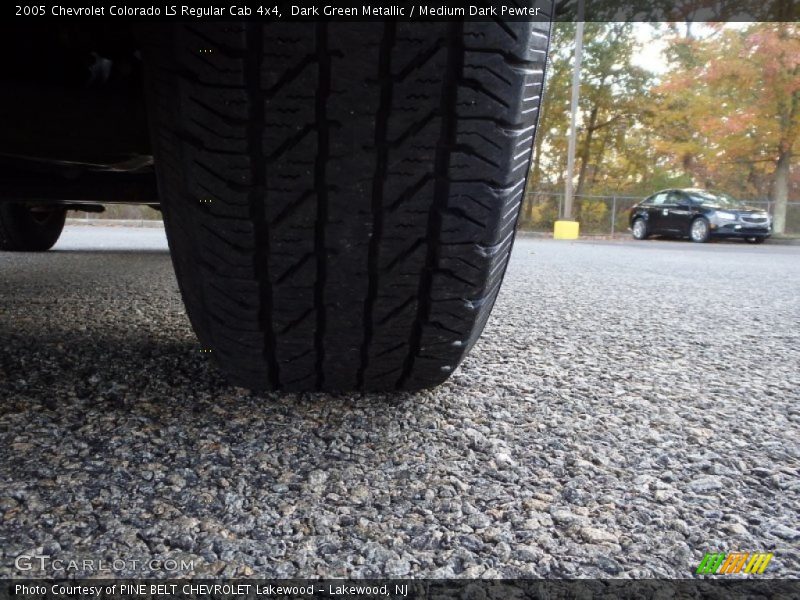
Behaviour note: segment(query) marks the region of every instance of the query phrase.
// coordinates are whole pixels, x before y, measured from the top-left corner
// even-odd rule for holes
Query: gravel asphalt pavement
[[[20,554],[127,561],[116,574],[284,577],[519,577],[690,577],[706,551],[771,551],[775,555],[764,576],[800,577],[800,247],[735,243],[641,242],[562,242],[520,237],[499,301],[480,343],[448,383],[430,392],[399,395],[256,395],[227,385],[200,352],[180,300],[162,230],[69,226],[54,251],[41,254],[0,254],[0,576],[61,575],[53,565],[24,573],[14,566]],[[151,558],[182,560],[194,568],[176,573],[145,566]]]

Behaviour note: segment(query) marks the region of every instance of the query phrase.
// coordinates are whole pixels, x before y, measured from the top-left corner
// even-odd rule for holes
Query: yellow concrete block
[[[554,239],[559,239],[574,240],[579,238],[579,223],[576,221],[556,221],[554,224]]]

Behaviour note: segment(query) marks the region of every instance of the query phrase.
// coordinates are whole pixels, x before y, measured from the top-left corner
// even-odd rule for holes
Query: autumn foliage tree
[[[674,168],[691,175],[696,185],[720,189],[739,196],[768,196],[774,204],[774,232],[784,233],[792,170],[800,146],[800,27],[795,23],[757,23],[740,29],[717,27],[712,34],[700,40],[674,33],[670,41],[671,68],[660,85],[654,88],[654,119],[651,126],[657,134],[657,149],[671,159]]]
[[[652,73],[634,64],[633,59],[637,51],[633,23],[613,22],[609,23],[587,23],[584,35],[585,46],[581,80],[580,107],[577,153],[576,194],[580,195],[599,187],[624,188],[648,170],[640,161],[649,154],[643,139],[644,131],[636,124],[648,110],[647,91],[652,82]],[[560,186],[565,176],[570,107],[570,95],[573,55],[574,23],[556,23],[554,30],[547,88],[532,167],[532,187]]]

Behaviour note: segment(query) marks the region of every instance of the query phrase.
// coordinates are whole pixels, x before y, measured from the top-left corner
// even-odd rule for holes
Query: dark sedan
[[[725,194],[696,189],[674,189],[657,192],[632,208],[630,218],[630,228],[635,239],[642,240],[653,234],[678,237],[687,237],[696,242],[706,242],[713,238],[741,238],[750,243],[761,243],[771,235],[771,218],[765,210],[749,207]]]

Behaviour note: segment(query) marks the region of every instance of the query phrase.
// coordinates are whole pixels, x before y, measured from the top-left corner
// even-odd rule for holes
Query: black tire
[[[58,241],[64,226],[66,217],[66,210],[59,208],[50,208],[46,209],[34,208],[20,203],[0,202],[0,250],[7,251],[47,251]]]
[[[766,238],[763,236],[755,236],[751,237],[745,238],[747,243],[754,244],[760,244],[764,242]]]
[[[708,220],[703,217],[698,217],[691,222],[689,233],[690,240],[697,243],[706,243],[710,241],[710,226]],[[702,232],[698,231],[702,229]]]
[[[359,23],[185,24],[154,32],[146,58],[156,163],[165,221],[176,272],[190,319],[200,340],[232,382],[255,390],[414,390],[437,385],[448,377],[479,337],[496,298],[512,246],[535,131],[549,37],[549,22],[533,23]]]
[[[632,237],[636,240],[645,240],[649,237],[649,233],[645,219],[640,217],[635,219],[632,224],[631,229],[632,233]]]

